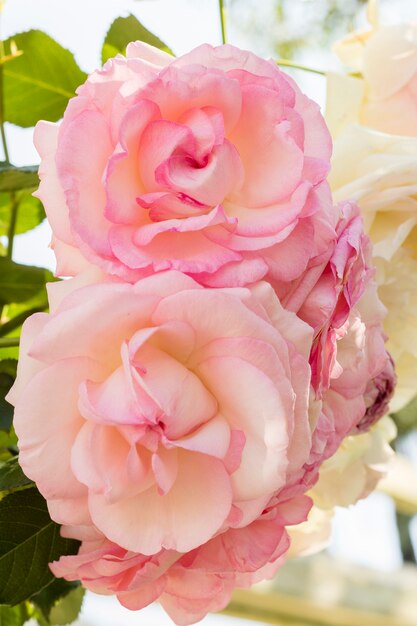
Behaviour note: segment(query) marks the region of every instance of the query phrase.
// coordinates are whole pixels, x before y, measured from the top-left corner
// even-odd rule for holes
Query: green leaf
[[[0,372],[2,372],[6,373],[13,378],[15,378],[16,374],[17,364],[16,360],[12,359],[8,359],[0,361]]]
[[[29,617],[25,604],[24,603],[14,607],[0,606],[0,626],[22,626],[26,622]]]
[[[78,596],[69,598],[69,603],[63,603],[69,594],[72,596],[72,592],[79,590],[81,584],[77,581],[67,581],[61,578],[55,578],[48,586],[38,593],[31,597],[31,602],[35,604],[41,612],[45,620],[57,623],[52,621],[51,611],[60,607],[59,612],[60,615],[70,611],[72,604],[80,604],[73,618],[64,622],[65,624],[70,623],[76,619],[81,606],[83,593],[79,602],[76,601]],[[82,593],[85,590],[81,589]]]
[[[81,610],[84,596],[85,594],[85,589],[80,586],[78,588],[73,590],[59,601],[51,610],[49,617],[49,621],[52,626],[64,626],[68,624],[72,624],[77,618]]]
[[[50,626],[49,620],[48,622],[43,616],[42,612],[37,609],[32,604],[31,606],[31,615],[32,621],[29,623],[34,623],[38,625],[39,626]]]
[[[22,191],[14,192],[15,200],[17,200],[17,218],[15,228],[15,234],[21,234],[38,226],[45,219],[45,212],[42,203],[36,198],[32,196],[32,188],[30,191],[26,190]],[[11,217],[12,209],[12,194],[7,192],[0,192],[0,235],[7,235]]]
[[[6,161],[0,161],[0,192],[19,190],[25,188],[33,188],[37,187],[39,183],[38,170],[38,166],[32,166],[16,167]]]
[[[27,599],[48,585],[54,578],[47,564],[57,559],[62,555],[75,554],[80,546],[77,541],[61,538],[58,525],[50,519],[46,503],[35,487],[21,491],[17,491],[0,500],[0,604],[15,605]]]
[[[18,328],[17,330],[12,332],[8,337],[0,337],[0,359],[12,359],[17,360],[19,357],[20,335]]]
[[[3,311],[3,318],[4,322],[0,327],[0,358],[3,359],[9,358],[18,359],[19,355],[19,348],[13,347],[5,347],[3,338],[10,339],[19,338],[21,334],[21,327],[26,318],[35,313],[48,310],[48,305],[46,289],[42,288],[39,292],[29,299],[22,303],[11,303],[4,306]],[[58,280],[48,272],[47,276],[48,282]]]
[[[103,65],[108,59],[117,55],[118,53],[125,54],[128,43],[139,40],[149,44],[170,54],[173,54],[170,48],[156,36],[143,26],[139,20],[131,14],[127,17],[119,17],[112,23],[103,43],[102,54],[102,59]]]
[[[23,33],[17,34],[5,41],[5,54],[11,54],[11,42],[14,42],[17,47],[23,54],[7,62],[3,67],[5,120],[19,126],[26,127],[34,126],[40,118],[52,121],[56,121],[61,118],[67,105],[69,99],[75,95],[75,88],[86,80],[86,75],[78,66],[72,54],[44,32],[37,30],[31,30]]]
[[[37,305],[31,308],[24,308],[21,312],[16,314],[13,318],[9,320],[0,326],[0,338],[8,335],[21,327],[25,320],[32,315],[39,312],[43,312],[47,310],[49,305],[46,300]]]
[[[3,310],[3,323],[0,327],[0,338],[6,336],[13,336],[12,330],[17,329],[20,336],[20,327],[26,318],[31,314],[42,311],[47,311],[49,306],[47,298],[46,290],[43,289],[29,299],[22,303],[11,303],[5,306]],[[48,276],[48,281],[58,281],[58,279],[52,275]]]
[[[5,359],[0,362],[0,430],[8,432],[11,428],[13,417],[13,407],[4,399],[13,384],[16,374],[17,361],[13,359]]]
[[[0,461],[3,462],[7,460],[18,453],[17,448],[17,437],[15,433],[13,428],[8,432],[0,431]]]
[[[4,448],[17,445],[17,437],[15,433],[13,428],[8,432],[4,431],[0,431],[0,448]]]
[[[41,591],[30,598],[30,603],[33,608],[32,615],[37,621],[40,626],[64,626],[68,624],[72,624],[78,617],[82,606],[85,590],[81,585],[79,581],[68,581],[56,578]]]
[[[15,263],[4,257],[0,257],[0,304],[23,302],[28,300],[41,292],[45,293],[45,283],[54,280],[52,273],[43,268],[23,265]]]
[[[0,464],[0,491],[11,491],[32,485],[34,484],[30,479],[26,477],[18,462],[18,457],[13,457],[8,460]]]

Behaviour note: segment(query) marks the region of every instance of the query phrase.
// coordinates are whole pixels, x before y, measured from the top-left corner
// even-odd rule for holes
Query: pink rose
[[[394,364],[392,357],[388,353],[388,357],[383,371],[378,371],[377,375],[369,381],[365,391],[364,398],[366,407],[366,411],[364,416],[355,426],[353,433],[363,433],[368,431],[373,425],[377,421],[388,412],[390,401],[393,397],[397,380]]]
[[[234,286],[252,283],[267,275],[273,280],[294,280],[304,271],[311,259],[325,251],[334,234],[334,219],[327,179],[332,142],[320,111],[276,65],[229,45],[213,48],[206,44],[177,59],[139,42],[128,45],[127,58],[119,56],[107,63],[103,69],[92,74],[70,103],[60,126],[40,121],[35,131],[35,143],[42,158],[39,197],[43,200],[54,234],[53,245],[58,261],[58,274],[75,275],[88,261],[131,282],[159,271],[176,268],[208,286]]]
[[[385,310],[376,293],[376,286],[372,281],[366,289],[358,304],[353,308],[347,321],[336,333],[335,359],[330,375],[329,388],[323,395],[323,424],[334,423],[334,430],[329,439],[327,434],[327,447],[326,456],[333,454],[344,437],[351,432],[356,433],[365,431],[388,411],[388,403],[394,388],[395,378],[389,355],[385,348],[386,337],[383,331],[382,322]]]
[[[249,584],[262,572],[270,572],[287,547],[285,526],[305,519],[311,502],[304,494],[303,468],[311,453],[310,398],[311,369],[308,362],[313,330],[293,313],[283,309],[270,286],[262,282],[251,288],[206,289],[184,274],[173,271],[156,274],[133,285],[106,277],[94,268],[74,279],[50,285],[51,314],[35,314],[24,324],[17,380],[8,397],[15,406],[15,427],[18,434],[22,467],[47,499],[51,517],[62,525],[64,534],[84,541],[79,557],[65,557],[55,570],[70,575],[74,570],[86,585],[101,591],[118,593],[125,604],[136,609],[166,592],[171,615],[187,614],[181,623],[188,623],[211,608],[226,603],[235,584]],[[207,582],[195,596],[190,581],[200,577]]]
[[[364,234],[363,225],[358,206],[350,201],[339,205],[340,217],[336,227],[337,238],[334,242],[329,261],[311,268],[299,279],[278,289],[283,304],[314,328],[315,332],[310,358],[312,370],[312,384],[318,398],[322,399],[322,407],[313,438],[313,457],[319,464],[334,453],[342,441],[351,431],[360,432],[367,428],[380,418],[388,409],[388,402],[393,393],[395,378],[391,360],[385,348],[386,337],[382,326],[385,310],[376,293],[376,285],[373,279],[374,271],[370,266],[372,252],[369,238]]]
[[[87,588],[97,593],[114,593],[125,608],[139,610],[157,598],[176,624],[185,625],[198,621],[209,611],[218,611],[226,606],[235,587],[247,587],[263,579],[272,577],[283,563],[282,555],[289,549],[289,537],[284,525],[297,524],[305,519],[311,506],[310,498],[303,496],[266,509],[259,518],[246,527],[231,529],[217,536],[202,546],[186,554],[165,550],[156,555],[147,556],[127,551],[103,538],[95,541],[84,541],[77,556],[64,556],[51,566],[55,575],[71,580],[81,580]]]

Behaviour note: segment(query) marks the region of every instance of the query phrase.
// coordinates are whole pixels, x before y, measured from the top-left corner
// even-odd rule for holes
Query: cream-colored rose
[[[292,558],[312,555],[326,548],[329,543],[332,527],[332,521],[334,514],[334,510],[326,510],[322,509],[317,506],[313,506],[309,513],[308,520],[299,524],[292,526],[287,529],[291,539],[291,544],[287,557]]]
[[[336,453],[323,464],[318,482],[309,494],[314,502],[307,521],[288,530],[291,537],[291,548],[289,554],[292,557],[304,556],[318,552],[329,543],[331,532],[331,524],[335,506],[341,506],[346,507],[369,495],[375,488],[379,481],[385,474],[394,453],[388,442],[393,440],[396,434],[396,427],[390,417],[386,416],[374,425],[371,430],[363,434],[346,437]]]
[[[368,16],[372,28],[365,31],[355,31],[335,44],[334,49],[340,60],[355,76],[330,74],[328,82],[328,121],[333,134],[338,132],[347,124],[357,119],[361,124],[384,132],[401,135],[417,136],[417,22],[386,26],[378,25],[376,2],[370,2]]]
[[[373,263],[376,267],[379,296],[388,310],[384,323],[385,330],[389,338],[387,348],[395,361],[398,382],[395,395],[390,405],[391,411],[397,411],[410,401],[417,393],[415,374],[417,367],[417,138],[384,134],[358,125],[351,125],[343,130],[335,140],[332,171],[330,181],[336,200],[351,198],[356,200],[361,208],[366,230],[373,243]]]
[[[369,432],[358,435],[353,435],[344,439],[336,454],[325,462],[321,468],[319,480],[309,495],[313,498],[315,506],[323,510],[331,511],[336,506],[346,507],[368,496],[375,488],[381,478],[385,475],[390,460],[394,454],[389,442],[396,436],[396,428],[392,419],[385,415]]]

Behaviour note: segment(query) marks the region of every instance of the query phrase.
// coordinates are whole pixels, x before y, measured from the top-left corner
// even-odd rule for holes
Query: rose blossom
[[[417,139],[387,135],[356,125],[348,126],[336,139],[330,181],[336,199],[350,197],[356,199],[360,204],[366,230],[373,243],[372,261],[376,268],[376,277],[379,295],[387,310],[384,326],[388,336],[387,346],[395,362],[398,384],[391,406],[392,410],[397,411],[407,404],[417,393],[414,371],[417,366],[417,181]]]
[[[51,314],[37,313],[24,323],[17,380],[8,397],[15,406],[15,426],[19,439],[21,465],[47,500],[51,517],[63,526],[63,534],[84,541],[78,557],[64,557],[54,572],[81,579],[90,589],[117,594],[126,606],[139,609],[162,594],[163,604],[178,623],[189,623],[226,603],[235,584],[246,585],[275,571],[289,544],[284,526],[305,520],[311,503],[303,494],[307,488],[303,468],[310,455],[312,424],[309,419],[316,403],[310,396],[311,371],[308,362],[313,330],[293,313],[283,309],[269,284],[260,283],[251,288],[205,289],[188,276],[174,271],[159,273],[133,284],[106,277],[94,268],[78,277],[49,286]]]
[[[347,506],[370,494],[386,471],[388,461],[393,453],[388,443],[394,436],[395,427],[390,419],[385,416],[393,392],[396,379],[391,358],[385,348],[385,336],[382,323],[386,312],[378,297],[372,270],[370,266],[372,250],[368,237],[364,234],[362,220],[357,206],[352,201],[340,204],[340,218],[336,227],[338,238],[328,263],[317,278],[315,268],[294,284],[285,296],[283,301],[316,329],[310,360],[313,374],[313,385],[322,400],[321,409],[313,435],[311,466],[319,465],[319,479],[309,493],[315,503],[307,521],[289,530],[292,541],[291,556],[311,554],[322,549],[330,539],[331,521],[335,506]]]
[[[375,488],[377,484],[387,471],[388,464],[394,453],[388,443],[395,438],[396,428],[391,418],[385,416],[367,432],[359,435],[353,435],[345,438],[336,454],[326,461],[320,469],[320,479],[311,492],[315,504],[325,511],[338,506],[348,506],[368,496]]]
[[[60,125],[40,122],[35,130],[35,143],[42,159],[40,170],[41,184],[38,194],[44,204],[53,232],[53,245],[58,261],[58,275],[76,275],[88,261],[131,282],[161,270],[177,269],[210,286],[234,286],[248,284],[268,275],[271,280],[292,280],[302,274],[310,260],[325,252],[334,235],[332,205],[326,178],[330,166],[331,140],[318,106],[301,93],[296,84],[273,63],[229,45],[214,48],[206,44],[177,59],[139,42],[128,45],[126,59],[120,55],[92,74],[69,105]]]
[[[296,558],[315,554],[326,548],[330,541],[332,530],[332,523],[335,512],[334,508],[323,509],[313,504],[307,520],[290,528],[289,533],[291,542],[290,547],[287,553],[287,558]],[[312,498],[313,496],[313,491],[310,492]]]
[[[218,611],[226,606],[235,587],[247,587],[261,580],[272,577],[283,563],[283,555],[289,548],[289,537],[284,525],[296,524],[305,519],[311,504],[310,499],[304,496],[265,511],[260,517],[247,527],[229,530],[219,535],[200,547],[186,554],[165,550],[156,555],[147,556],[127,551],[103,538],[83,542],[78,555],[61,557],[59,561],[52,564],[51,568],[55,575],[71,580],[82,580],[84,586],[97,593],[116,594],[122,605],[132,610],[139,610],[157,598],[176,624],[185,625],[198,621],[209,611]]]
[[[339,219],[336,228],[337,237],[329,260],[321,266],[314,266],[298,280],[281,287],[278,291],[285,308],[293,311],[315,330],[310,359],[312,374],[312,384],[318,398],[322,400],[321,411],[313,435],[313,452],[310,460],[312,464],[320,463],[335,452],[343,439],[351,431],[361,431],[369,427],[385,413],[394,388],[395,378],[391,360],[385,348],[385,336],[382,325],[385,310],[378,297],[370,263],[372,251],[369,239],[364,233],[363,224],[358,206],[352,202],[344,202],[338,207]]]
[[[367,432],[346,437],[334,455],[323,463],[320,469],[320,477],[317,483],[309,493],[315,503],[309,514],[308,520],[291,528],[289,532],[291,539],[291,547],[288,554],[292,557],[302,556],[315,553],[323,549],[330,542],[331,528],[331,522],[336,506],[347,507],[368,496],[376,487],[379,482],[385,475],[395,454],[389,444],[396,437],[396,428],[393,421],[388,416],[384,416]]]
[[[352,70],[360,74],[360,77],[332,74],[328,76],[328,118],[332,132],[356,119],[365,126],[391,134],[417,136],[417,22],[413,22],[387,26],[379,26],[375,17],[371,21],[371,29],[360,32],[356,31],[338,42],[334,48],[341,61]]]
[[[348,433],[364,433],[388,411],[389,402],[392,396],[395,384],[395,375],[390,357],[385,348],[385,336],[382,326],[384,310],[377,296],[375,283],[371,283],[366,289],[358,304],[353,308],[345,324],[336,331],[336,342],[333,367],[330,372],[330,386],[323,394],[322,418],[316,430],[316,439],[320,450],[323,441],[327,442],[326,458],[333,454],[339,444]]]

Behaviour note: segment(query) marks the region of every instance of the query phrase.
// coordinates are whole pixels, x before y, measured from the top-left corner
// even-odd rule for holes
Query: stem
[[[10,162],[4,125],[4,118],[3,95],[3,68],[0,64],[0,130],[3,149],[5,161]]]
[[[9,162],[9,156],[4,126],[4,114],[3,91],[3,66],[1,63],[0,68],[0,131],[5,161]],[[2,59],[4,55],[4,42],[0,37],[0,55]],[[3,310],[3,306],[4,305],[0,304],[0,323],[2,318]]]
[[[5,160],[9,163],[9,155],[6,138],[4,126],[4,103],[3,72],[3,65],[0,65],[0,130],[3,149]],[[0,39],[0,56],[2,59],[5,55],[4,43],[2,39]]]
[[[400,512],[396,510],[396,516],[398,535],[399,535],[401,551],[403,556],[403,560],[407,563],[416,563],[416,555],[414,551],[412,542],[410,534],[410,525],[411,517]]]
[[[11,213],[9,226],[8,233],[8,237],[7,258],[12,259],[15,230],[17,220],[18,206],[18,201],[15,193],[13,191],[11,194]]]
[[[0,130],[3,149],[5,160],[5,161],[9,162],[9,156],[5,132],[3,118],[3,106],[2,99],[0,96]],[[3,82],[2,77],[3,73],[3,69],[0,65],[0,76],[1,92],[2,90],[2,86]]]
[[[3,65],[0,65],[0,131],[5,161],[10,162],[10,159],[4,125],[4,94],[3,71]],[[17,218],[18,207],[18,203],[15,192],[11,192],[11,211],[10,222],[8,232],[8,237],[7,258],[12,259],[14,237]],[[2,39],[0,39],[0,57],[2,60],[5,55],[4,43]]]
[[[225,9],[223,0],[219,0],[219,4],[220,20],[221,26],[222,44],[226,44],[227,39],[226,34],[226,11]]]
[[[322,76],[326,76],[326,72],[312,68],[299,64],[293,62],[289,60],[281,59],[276,60],[277,65],[297,69],[308,72],[317,74]]]
[[[18,347],[20,343],[20,337],[11,337],[7,338],[0,338],[0,348]]]

